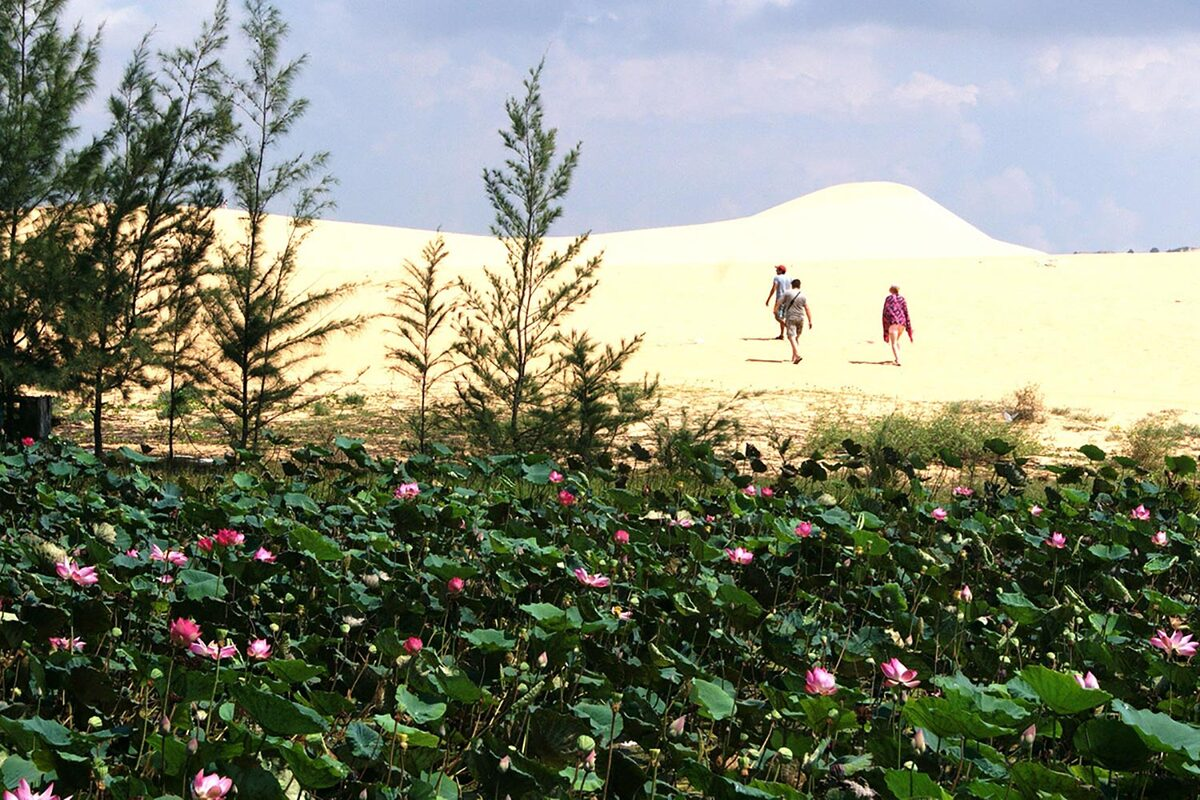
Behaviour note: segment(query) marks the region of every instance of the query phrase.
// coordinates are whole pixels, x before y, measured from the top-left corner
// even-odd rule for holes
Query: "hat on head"
[[[775,270],[777,274],[782,274],[786,272],[786,267],[783,265],[776,265]]]

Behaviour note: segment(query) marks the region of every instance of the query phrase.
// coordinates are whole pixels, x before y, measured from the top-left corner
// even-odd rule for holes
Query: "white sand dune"
[[[1200,268],[1200,253],[1056,256],[992,239],[917,191],[891,182],[834,186],[746,218],[707,224],[594,235],[589,247],[605,252],[599,287],[591,301],[571,315],[567,325],[590,331],[603,342],[644,332],[646,341],[630,372],[658,374],[665,385],[771,391],[775,408],[804,409],[814,391],[846,391],[913,401],[996,400],[1026,383],[1040,384],[1048,405],[1086,409],[1120,422],[1162,409],[1198,410],[1200,393],[1198,296],[1193,287]],[[433,231],[319,221],[302,251],[299,288],[357,281],[362,286],[332,313],[376,315],[389,312],[387,284],[398,279],[402,261],[417,258]],[[777,331],[764,305],[775,263],[788,264],[810,298],[816,326],[803,337],[804,362],[791,366],[786,342],[769,340]],[[377,317],[357,334],[328,343],[321,362],[380,390],[400,383],[387,368],[388,324]],[[903,368],[880,364],[891,355],[881,338],[880,308],[890,282],[899,283],[913,313],[917,341],[906,349]],[[503,247],[490,237],[447,234],[446,276],[477,280],[483,265],[503,266]],[[273,218],[268,235],[282,235],[285,219]],[[222,227],[236,225],[236,212],[222,212]]]

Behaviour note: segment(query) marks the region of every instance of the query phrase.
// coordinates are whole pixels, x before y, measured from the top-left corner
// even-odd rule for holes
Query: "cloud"
[[[902,105],[911,106],[931,106],[949,108],[977,105],[980,88],[974,84],[959,85],[948,82],[923,72],[914,72],[908,81],[895,87],[892,92],[892,97]]]
[[[1200,119],[1200,34],[1148,38],[1093,38],[1043,49],[1031,59],[1035,85],[1058,91],[1082,106],[1089,126],[1094,130],[1114,132],[1119,139],[1130,136],[1139,141],[1154,140],[1177,132],[1182,121]]]

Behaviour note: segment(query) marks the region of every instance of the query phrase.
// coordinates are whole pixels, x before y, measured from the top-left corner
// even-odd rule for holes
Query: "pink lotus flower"
[[[268,564],[274,564],[276,561],[276,555],[264,547],[260,546],[253,555],[253,560]]]
[[[802,521],[795,527],[795,533],[802,538],[807,538],[811,536],[813,529],[811,522],[806,521]]]
[[[185,647],[194,643],[198,640],[201,634],[201,629],[199,625],[191,619],[180,617],[171,622],[168,631],[170,640],[176,645]]]
[[[270,657],[272,650],[271,644],[264,639],[260,638],[252,640],[248,643],[246,653],[249,658],[256,660],[264,660]]]
[[[174,581],[174,576],[170,574],[163,574],[158,577],[158,582],[165,585],[168,584],[172,584]]]
[[[558,492],[558,500],[561,505],[566,506],[570,506],[576,504],[576,497],[568,489],[563,489]]]
[[[1189,634],[1185,635],[1178,631],[1174,631],[1168,636],[1165,631],[1159,629],[1154,637],[1150,638],[1150,644],[1170,656],[1175,655],[1189,658],[1195,655],[1200,646],[1200,642],[1192,642],[1193,636]]]
[[[1085,674],[1074,673],[1074,678],[1079,686],[1084,689],[1101,689],[1098,680],[1092,672],[1090,670]]]
[[[220,776],[218,773],[206,774],[201,770],[195,774],[191,787],[192,795],[195,800],[223,800],[233,787],[232,778]]]
[[[668,727],[668,733],[674,737],[678,737],[682,735],[685,729],[687,717],[685,714],[672,720]]]
[[[624,545],[629,543],[630,537],[629,532],[623,529],[618,529],[613,535],[613,539],[617,544]]]
[[[1036,724],[1032,724],[1023,731],[1020,738],[1022,742],[1028,746],[1032,746],[1036,738],[1037,732]]]
[[[552,470],[549,474],[548,478],[551,483],[556,484],[563,482],[564,478],[562,474],[557,471]]]
[[[974,492],[972,488],[964,486],[957,486],[952,489],[952,495],[956,497],[969,498],[973,496]]]
[[[1059,532],[1055,531],[1043,541],[1047,546],[1054,549],[1063,549],[1066,547],[1067,541],[1066,537]]]
[[[406,639],[403,644],[404,650],[410,655],[414,655],[420,652],[423,647],[423,641],[419,638],[414,636]]]
[[[583,766],[590,771],[595,771],[596,763],[596,752],[593,748],[584,759]]]
[[[232,529],[219,529],[215,537],[215,544],[225,547],[238,546],[243,545],[245,538],[243,534]]]
[[[919,685],[921,681],[915,680],[918,675],[917,671],[907,668],[898,659],[894,657],[881,665],[881,670],[885,677],[885,683],[889,686],[903,686],[907,688],[913,688]]]
[[[413,499],[419,496],[421,491],[418,483],[414,482],[400,484],[394,491],[394,497],[405,500]]]
[[[223,660],[232,657],[238,653],[236,646],[232,645],[221,646],[215,641],[206,643],[202,640],[198,639],[189,645],[189,651],[198,656],[207,657],[217,661]]]
[[[73,651],[79,652],[84,650],[85,646],[85,641],[81,638],[49,637],[49,642],[52,650]]]
[[[1142,505],[1140,504],[1130,512],[1130,516],[1134,519],[1144,521],[1149,520],[1152,514]]]
[[[612,606],[611,609],[612,614],[620,621],[628,621],[632,619],[633,615],[633,611],[624,609],[620,606]]]
[[[536,662],[539,668],[545,668],[548,664],[548,653],[544,651],[537,656]]]
[[[126,556],[133,559],[140,559],[140,551],[135,548],[129,548],[125,553]]]
[[[463,591],[465,584],[464,580],[460,577],[454,576],[447,581],[447,590],[449,594],[457,595]]]
[[[212,538],[207,536],[198,537],[196,544],[199,549],[207,553],[211,553],[214,547],[214,542]]]
[[[499,759],[498,764],[499,770],[503,773],[507,772],[511,766],[511,756],[506,755]]]
[[[1165,531],[1160,530],[1151,536],[1151,542],[1157,546],[1162,547],[1168,544],[1168,538]]]
[[[693,520],[687,517],[678,520],[674,519],[669,521],[669,526],[677,526],[686,529],[690,529],[694,524]]]
[[[773,497],[774,493],[773,489],[768,486],[760,488],[759,495],[762,497],[770,498]]]
[[[15,792],[9,791],[4,792],[2,800],[60,800],[58,795],[53,794],[54,784],[52,781],[41,793],[34,793],[26,779],[22,778],[19,781]],[[71,800],[71,795],[61,800]]]
[[[33,437],[26,436],[21,439],[22,446],[27,447],[31,447],[35,442]]]
[[[739,546],[733,549],[727,548],[724,551],[730,561],[737,564],[744,565],[750,564],[753,560],[755,554]]]
[[[716,521],[717,517],[708,513],[704,518],[706,523],[710,524]]]
[[[973,595],[969,585],[965,584],[955,593],[957,598],[964,603],[972,603]]]
[[[805,673],[805,689],[808,694],[831,696],[835,694],[838,690],[835,677],[832,673],[816,665]]]
[[[947,518],[948,514],[943,508],[939,506],[933,509],[931,513],[932,518],[939,522],[943,521]]]
[[[1030,508],[1030,514],[1035,517],[1042,515],[1043,509],[1039,505],[1035,504]]]
[[[580,584],[594,588],[604,588],[610,586],[610,578],[596,574],[590,574],[582,567],[573,569],[573,573]]]
[[[758,494],[756,488],[752,485],[748,485],[742,489],[743,494],[749,497],[754,497]]]
[[[78,586],[84,587],[96,584],[99,580],[95,567],[87,566],[81,567],[73,559],[67,558],[55,565],[56,572],[60,578],[74,582]]]
[[[176,550],[170,549],[164,552],[157,544],[152,544],[151,548],[151,552],[149,557],[151,561],[157,561],[169,563],[175,566],[183,566],[187,564],[189,559],[181,552]]]

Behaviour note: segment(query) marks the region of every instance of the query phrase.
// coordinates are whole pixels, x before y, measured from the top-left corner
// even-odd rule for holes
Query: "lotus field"
[[[1179,798],[1200,796],[1200,683],[1190,627],[1200,621],[1196,462],[1181,455],[1159,477],[1090,447],[1086,464],[1053,468],[1049,484],[1034,490],[1000,441],[986,483],[931,487],[930,471],[896,458],[891,480],[865,480],[852,442],[841,456],[769,476],[753,459],[699,459],[692,477],[677,485],[640,468],[586,469],[535,457],[376,459],[355,439],[303,448],[276,464],[245,463],[218,473],[174,475],[129,450],[106,465],[82,450],[50,441],[8,448],[0,456],[0,773],[8,798],[646,798]]]

